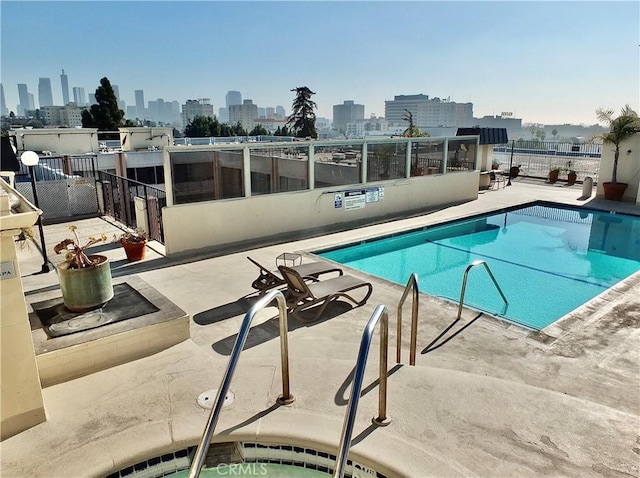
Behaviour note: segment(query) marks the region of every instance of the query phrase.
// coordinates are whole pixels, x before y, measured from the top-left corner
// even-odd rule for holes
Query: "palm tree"
[[[640,119],[637,114],[627,103],[618,117],[614,117],[614,111],[611,109],[597,109],[596,114],[599,121],[605,123],[609,128],[609,132],[596,135],[595,138],[601,139],[604,144],[610,144],[615,145],[613,169],[611,180],[611,184],[617,184],[617,171],[620,149],[620,144],[640,131]]]

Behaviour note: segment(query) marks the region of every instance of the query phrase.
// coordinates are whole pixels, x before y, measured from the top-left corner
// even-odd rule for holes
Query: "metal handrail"
[[[497,289],[503,300],[508,307],[508,302],[498,283],[490,269],[487,263],[483,260],[478,260],[470,264],[466,269],[464,275],[459,304],[458,311],[457,320],[461,319],[461,315],[463,306],[464,297],[466,289],[466,285],[469,271],[474,267],[481,265],[485,265],[484,266]]]
[[[353,384],[341,436],[333,477],[343,477],[344,469],[351,444],[351,439],[361,391],[368,354],[374,329],[381,317],[382,319],[380,334],[379,394],[378,407],[378,416],[373,418],[372,422],[379,426],[387,426],[391,420],[386,415],[387,391],[387,363],[388,341],[388,314],[385,305],[378,305],[368,322],[363,333],[355,370]]]
[[[268,293],[252,306],[245,316],[241,326],[225,372],[201,440],[195,453],[189,472],[188,477],[193,478],[198,477],[205,460],[224,400],[228,390],[234,371],[248,335],[251,324],[256,313],[271,303],[274,299],[278,301],[279,316],[283,393],[278,399],[279,404],[288,404],[294,401],[294,397],[290,394],[289,385],[287,308],[285,297],[281,291],[275,290]]]
[[[410,348],[410,365],[415,365],[417,341],[418,312],[419,296],[418,277],[416,273],[412,273],[408,281],[398,305],[397,310],[397,332],[396,355],[396,363],[401,363],[401,355],[402,323],[402,308],[410,290],[412,290],[412,310],[411,325]]]

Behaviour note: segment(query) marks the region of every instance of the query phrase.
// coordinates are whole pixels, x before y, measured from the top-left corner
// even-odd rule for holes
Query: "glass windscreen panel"
[[[302,147],[288,148],[284,146],[280,148],[250,149],[251,184],[251,195],[259,195],[308,189],[308,148]]]
[[[174,196],[174,203],[179,204],[240,197],[244,196],[242,150],[204,151],[190,151],[170,152],[170,159]]]
[[[368,144],[367,155],[367,160],[368,164],[367,171],[367,182],[382,180],[404,178],[406,177],[406,144],[396,142],[394,143]]]
[[[357,184],[361,182],[362,145],[353,145],[345,144],[334,146],[316,146],[314,153],[314,162],[315,188],[331,187],[340,185]]]
[[[439,174],[443,172],[444,145],[444,141],[435,141],[421,142],[413,141],[411,145],[411,176],[429,175],[434,174]]]
[[[475,170],[476,156],[476,141],[473,139],[463,140],[451,139],[448,141],[447,162],[447,172],[454,172]]]

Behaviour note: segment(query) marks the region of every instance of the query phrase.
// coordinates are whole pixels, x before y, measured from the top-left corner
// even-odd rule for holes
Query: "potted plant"
[[[491,169],[494,170],[498,170],[499,168],[499,162],[497,160],[493,160],[492,162]]]
[[[124,232],[120,237],[119,241],[125,250],[128,261],[138,261],[144,259],[146,251],[146,245],[148,241],[148,235],[145,230],[138,229]]]
[[[72,225],[69,228],[73,235],[72,239],[65,239],[54,247],[54,251],[58,254],[65,252],[65,260],[57,266],[57,270],[64,304],[67,309],[73,312],[86,312],[100,307],[113,298],[114,293],[109,262],[107,256],[95,254],[89,256],[86,251],[89,246],[108,240],[104,233],[99,237],[89,237],[86,243],[82,246],[77,231],[77,227]]]
[[[573,185],[576,183],[577,177],[577,173],[573,170],[569,170],[568,172],[567,181],[568,185]]]
[[[558,166],[552,166],[549,171],[549,176],[548,178],[550,183],[554,184],[553,183],[557,182],[561,168]]]
[[[609,126],[609,132],[594,136],[594,138],[602,140],[603,144],[610,144],[614,146],[614,157],[613,168],[610,182],[603,182],[605,199],[615,200],[620,201],[628,185],[629,184],[617,181],[617,170],[621,143],[630,138],[635,134],[640,132],[640,119],[636,111],[632,110],[630,106],[626,105],[621,111],[620,116],[614,117],[614,111],[610,109],[604,110],[599,108],[596,112],[598,120]]]

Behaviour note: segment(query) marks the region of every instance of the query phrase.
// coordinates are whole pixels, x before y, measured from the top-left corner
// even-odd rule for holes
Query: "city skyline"
[[[283,105],[289,112],[294,95],[290,89],[304,85],[316,92],[317,116],[331,118],[333,107],[349,99],[365,106],[365,116],[384,116],[384,102],[397,95],[424,94],[461,103],[473,102],[475,118],[509,111],[524,122],[594,124],[596,108],[609,107],[619,110],[625,103],[637,108],[640,101],[638,70],[638,2],[210,2],[54,2],[2,1],[1,6],[1,78],[8,108],[15,112],[19,101],[17,84],[26,84],[33,94],[40,78],[51,78],[54,104],[62,105],[61,70],[68,78],[69,88],[79,87],[92,94],[104,75],[120,88],[120,97],[128,105],[135,105],[134,91],[143,89],[146,102],[160,98],[184,104],[187,99],[210,98],[215,112],[225,105],[226,92],[236,90],[262,108]],[[23,33],[25,24],[52,25],[57,34],[29,35]]]

